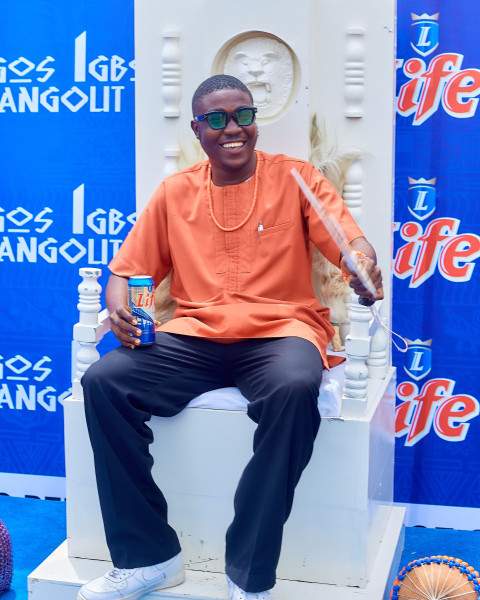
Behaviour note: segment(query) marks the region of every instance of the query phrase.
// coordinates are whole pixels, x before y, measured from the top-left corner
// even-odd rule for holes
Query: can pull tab
[[[258,243],[262,243],[261,242],[260,232],[264,230],[263,224],[261,219],[259,222],[259,224],[257,229],[258,239]]]

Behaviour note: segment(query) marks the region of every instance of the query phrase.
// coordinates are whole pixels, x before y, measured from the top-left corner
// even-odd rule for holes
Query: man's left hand
[[[367,290],[355,273],[348,267],[345,257],[342,256],[340,263],[340,267],[343,273],[347,274],[347,280],[350,286],[358,296],[365,300],[372,301],[380,300],[384,298],[382,279],[382,274],[380,269],[373,259],[369,258],[366,256],[359,256],[357,260],[361,261],[366,271],[370,277],[376,290],[376,294],[374,297],[371,292]]]

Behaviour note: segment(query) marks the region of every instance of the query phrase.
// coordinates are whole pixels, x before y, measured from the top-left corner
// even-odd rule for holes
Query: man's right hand
[[[136,318],[132,316],[130,308],[127,306],[121,306],[109,315],[111,325],[111,329],[116,338],[123,346],[134,349],[140,342],[139,336],[141,335],[141,331],[137,326]]]
[[[134,349],[140,342],[141,331],[138,329],[136,319],[132,315],[130,307],[128,305],[128,278],[118,276],[111,273],[107,286],[105,295],[107,307],[110,315],[111,330],[117,339],[123,346]]]

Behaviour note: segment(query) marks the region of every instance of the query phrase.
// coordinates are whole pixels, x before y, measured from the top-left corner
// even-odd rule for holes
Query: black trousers
[[[119,568],[131,568],[150,565],[165,561],[181,551],[177,535],[168,523],[166,500],[151,476],[153,460],[148,450],[154,436],[146,424],[152,415],[167,417],[177,414],[197,395],[218,388],[236,386],[249,401],[248,415],[257,425],[253,442],[254,453],[240,478],[234,501],[234,518],[226,534],[226,572],[233,581],[246,591],[257,592],[272,588],[281,547],[283,526],[291,511],[295,487],[311,456],[320,421],[317,399],[323,368],[320,354],[313,344],[300,338],[279,338],[253,339],[232,344],[222,344],[195,337],[158,333],[155,345],[133,350],[121,347],[106,355],[88,369],[82,380],[88,429],[94,453],[97,482],[107,541],[114,565]]]

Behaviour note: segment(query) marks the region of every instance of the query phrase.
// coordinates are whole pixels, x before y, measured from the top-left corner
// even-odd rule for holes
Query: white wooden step
[[[399,570],[399,563],[403,545],[403,529],[404,509],[400,507],[393,507],[374,563],[370,580],[365,588],[351,587],[283,580],[278,580],[272,593],[275,600],[388,600],[393,579]],[[108,571],[113,566],[106,561],[69,558],[67,554],[67,542],[65,541],[39,566],[28,577],[29,600],[74,600],[81,585]],[[187,570],[185,582],[181,585],[144,596],[144,600],[227,600],[228,592],[224,574]]]

